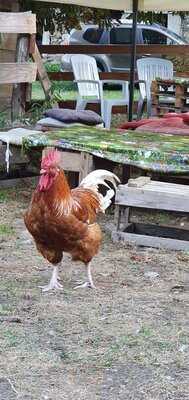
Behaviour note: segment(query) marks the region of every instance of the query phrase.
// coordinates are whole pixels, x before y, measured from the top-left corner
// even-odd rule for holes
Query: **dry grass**
[[[97,291],[83,289],[73,290],[75,282],[85,275],[83,265],[74,265],[66,255],[60,275],[64,284],[64,291],[42,294],[37,286],[47,282],[50,272],[45,261],[37,253],[34,246],[26,232],[22,220],[22,213],[29,200],[31,190],[22,189],[0,192],[0,216],[1,220],[0,241],[0,400],[58,400],[62,399],[71,400],[184,400],[189,398],[188,390],[189,378],[188,305],[189,272],[188,267],[189,257],[187,253],[168,252],[148,249],[139,249],[112,244],[109,234],[105,234],[102,250],[93,263],[95,281],[98,287]],[[112,222],[110,216],[100,222],[104,228]],[[10,322],[9,316],[20,316],[21,323]]]

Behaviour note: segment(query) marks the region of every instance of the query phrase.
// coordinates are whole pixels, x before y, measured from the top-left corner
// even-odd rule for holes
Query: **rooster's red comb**
[[[47,155],[46,155],[42,158],[41,167],[43,169],[47,168],[45,167],[58,166],[60,162],[60,152],[58,150],[54,149],[53,149],[49,151]]]

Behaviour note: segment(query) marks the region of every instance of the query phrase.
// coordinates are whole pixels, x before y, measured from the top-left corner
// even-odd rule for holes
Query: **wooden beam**
[[[35,34],[36,32],[36,15],[27,12],[25,13],[2,12],[0,12],[0,13],[0,32],[3,33],[18,33]]]
[[[76,101],[72,100],[66,100],[64,101],[59,101],[58,103],[60,108],[68,108],[75,109],[76,105]],[[127,106],[126,105],[122,105],[120,106],[113,106],[112,109],[112,113],[115,114],[119,113],[124,114],[126,114],[127,110]],[[86,109],[88,109],[94,111],[98,113],[100,113],[100,104],[90,103],[91,102],[87,103]]]
[[[105,79],[120,80],[129,80],[129,72],[100,72],[99,75],[101,80]],[[74,80],[74,76],[72,72],[48,72],[48,77],[49,75],[50,80],[59,81],[72,81]],[[189,71],[184,71],[186,72],[176,72],[175,76],[176,75],[178,77],[189,77]],[[137,74],[135,74],[135,78],[137,81]]]
[[[159,249],[165,248],[171,250],[177,250],[188,251],[189,249],[189,241],[178,240],[174,239],[158,237],[154,236],[139,235],[134,233],[121,232],[113,231],[112,234],[112,238],[113,242],[119,242],[117,241],[125,242],[129,244],[140,246],[150,247],[161,248]]]
[[[47,54],[131,54],[131,45],[40,45],[39,48],[40,53]],[[137,45],[137,54],[163,55],[173,56],[174,55],[187,57],[189,53],[189,45],[160,45]]]
[[[58,101],[58,104],[60,108],[64,108],[75,109],[76,105],[76,100],[61,100],[63,101]],[[126,106],[122,105],[124,106],[113,106],[112,113],[115,114],[119,113],[120,114],[126,114]],[[98,113],[100,113],[100,107],[98,104],[92,103],[88,103],[86,109],[92,110]],[[29,109],[32,105],[33,103],[41,105],[44,103],[44,100],[32,100],[32,101],[26,104],[26,109]],[[137,112],[137,102],[135,102],[134,105],[134,112]]]
[[[36,64],[22,63],[0,63],[0,84],[4,84],[4,83],[8,84],[17,83],[22,83],[26,82],[31,83],[35,81],[36,79],[37,68]]]
[[[129,80],[129,72],[100,72],[99,75],[101,80],[105,79],[120,80]],[[64,81],[72,81],[74,80],[74,76],[72,72],[48,72],[48,75],[51,80]],[[137,75],[135,75],[136,80],[137,79]]]
[[[189,213],[189,187],[185,185],[180,185],[162,182],[152,181],[141,188],[131,187],[127,185],[119,185],[118,190],[117,188],[115,203],[118,205],[124,205],[128,207],[137,207],[154,209],[172,211],[176,211]]]
[[[19,11],[19,5],[18,0],[14,0],[14,3],[13,0],[0,0],[0,10],[3,11],[7,12],[10,11],[15,12]]]
[[[37,66],[37,73],[42,86],[45,94],[46,99],[49,99],[50,97],[49,92],[50,94],[51,87],[51,83],[45,68],[43,62],[37,46],[35,43],[35,50],[33,54],[32,53],[32,57]]]

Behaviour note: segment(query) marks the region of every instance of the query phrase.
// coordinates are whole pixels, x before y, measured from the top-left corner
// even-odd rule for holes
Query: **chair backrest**
[[[88,56],[79,54],[80,55],[72,55],[71,60],[72,68],[75,80],[92,80],[99,81],[99,75],[97,66],[96,61],[93,57]],[[97,84],[91,83],[85,82],[87,83],[78,83],[78,88],[79,94],[81,97],[92,96],[99,98],[99,89]]]
[[[142,58],[137,60],[137,67],[138,79],[148,81],[150,85],[152,83],[151,82],[157,78],[166,79],[172,79],[173,77],[173,63],[169,60],[157,58],[145,57],[147,58]],[[139,84],[140,90],[140,92],[143,98],[146,96],[146,92],[145,85],[141,83]]]

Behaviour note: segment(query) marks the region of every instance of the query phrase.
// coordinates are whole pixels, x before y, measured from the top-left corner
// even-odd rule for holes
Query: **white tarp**
[[[66,4],[72,4],[90,7],[102,8],[106,9],[121,10],[132,11],[132,0],[76,0],[39,0],[46,2]],[[189,0],[139,0],[139,10],[142,11],[189,11]],[[33,0],[36,1],[38,0]]]

